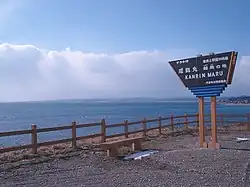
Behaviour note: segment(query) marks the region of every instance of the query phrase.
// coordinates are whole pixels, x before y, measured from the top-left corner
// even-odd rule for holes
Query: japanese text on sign
[[[213,58],[203,59],[203,63],[219,62],[220,61],[227,61],[228,60],[228,56],[225,56],[221,57],[217,57]]]
[[[171,61],[169,62],[172,67],[176,73],[182,81],[186,87],[202,86],[214,84],[230,84],[231,82],[232,76],[229,76],[233,73],[234,67],[236,65],[232,65],[233,57],[234,55],[237,56],[236,52],[230,51],[232,52],[227,52],[216,54],[209,55],[205,56],[200,56],[178,60]]]
[[[221,64],[223,65],[217,64],[218,65],[210,64],[211,65],[206,64],[204,65],[203,66],[203,70],[205,71],[212,70],[216,69],[227,68],[227,64]],[[197,72],[198,72],[198,70],[196,66],[191,67],[193,68],[182,68],[178,69],[178,74],[190,73]]]

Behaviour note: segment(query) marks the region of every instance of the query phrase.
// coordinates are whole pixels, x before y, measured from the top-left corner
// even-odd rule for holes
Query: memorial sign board
[[[172,67],[176,73],[182,81],[186,87],[190,88],[193,87],[198,87],[210,85],[225,84],[231,84],[234,71],[237,57],[237,52],[232,51],[230,52],[226,52],[222,53],[196,57],[177,60],[171,61],[169,62]]]
[[[192,93],[198,97],[199,105],[199,129],[200,143],[200,147],[208,147],[210,145],[214,148],[220,147],[217,141],[217,135],[216,112],[216,97],[220,95],[228,84],[231,84],[233,76],[237,58],[238,53],[234,51],[230,51],[232,52],[227,52],[203,56],[199,56],[191,58],[184,59],[171,61],[169,62],[172,67],[184,84]],[[211,97],[211,110],[212,136],[212,140],[211,144],[205,143],[204,120],[204,97]]]

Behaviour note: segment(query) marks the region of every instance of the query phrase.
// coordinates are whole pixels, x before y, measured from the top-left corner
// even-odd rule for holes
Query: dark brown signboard
[[[232,51],[230,52],[226,52],[222,53],[196,57],[178,60],[171,61],[169,62],[172,67],[176,73],[182,81],[186,87],[191,87],[211,85],[220,84],[231,84],[234,71],[237,58],[237,52]]]

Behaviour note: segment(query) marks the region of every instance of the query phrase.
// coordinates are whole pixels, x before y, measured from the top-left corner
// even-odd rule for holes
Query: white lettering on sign
[[[205,71],[209,70],[208,65],[206,63],[203,67],[204,72]]]
[[[191,71],[190,68],[185,68],[185,72],[188,73],[192,72]]]
[[[185,80],[195,79],[208,78],[220,77],[224,75],[224,72],[222,71],[212,71],[214,72],[201,73],[189,74],[185,75]]]
[[[225,78],[224,80],[220,80],[212,81],[206,81],[206,84],[215,84],[222,83],[226,83],[226,82]]]
[[[198,68],[194,66],[195,67],[190,68],[183,68],[178,69],[178,74],[189,73],[193,72],[194,73],[198,72]],[[208,70],[208,67],[205,68]],[[184,70],[184,69],[185,69],[185,73]]]
[[[223,76],[223,71],[218,71],[214,72],[211,72],[207,73],[207,76],[208,78],[213,77]]]
[[[210,69],[214,69],[214,65],[212,64],[210,64]]]
[[[203,59],[203,63],[208,63],[215,62],[224,61],[228,60],[228,56],[225,56],[221,57],[217,57],[205,59]]]
[[[184,72],[183,68],[180,68],[178,71],[179,74],[183,74]]]
[[[222,64],[222,68],[227,68],[227,64]]]
[[[227,65],[225,64],[220,65],[220,64],[215,65],[213,64],[207,65],[209,64],[205,64],[204,66],[203,64],[203,69],[204,71],[208,71],[209,69],[212,70],[224,68],[227,68]],[[191,73],[196,73],[198,72],[198,68],[195,66],[191,68],[187,67],[188,68],[182,68],[178,69],[178,74],[190,73],[193,72]]]
[[[192,70],[192,72],[198,72],[198,71],[197,67],[193,67]]]
[[[221,65],[219,63],[217,66],[216,64],[216,69],[220,69],[221,67]]]
[[[182,60],[176,61],[176,64],[182,64],[190,62],[189,61],[187,58],[186,60]]]
[[[185,79],[187,80],[190,79],[194,79],[205,78],[206,76],[206,74],[205,73],[201,73],[199,74],[193,74],[185,75]]]

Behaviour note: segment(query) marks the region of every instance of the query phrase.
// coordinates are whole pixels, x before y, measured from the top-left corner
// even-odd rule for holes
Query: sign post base
[[[203,142],[203,148],[208,148],[208,143],[207,142]]]
[[[205,148],[214,149],[220,149],[220,145],[217,141],[216,143],[215,146],[213,142],[210,142],[205,144],[207,144],[207,147]]]

